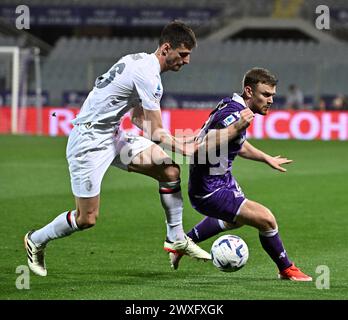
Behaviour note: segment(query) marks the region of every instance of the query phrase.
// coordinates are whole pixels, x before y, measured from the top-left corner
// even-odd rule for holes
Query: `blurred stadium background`
[[[175,0],[164,1],[158,0],[101,0],[97,2],[90,0],[2,0],[0,6],[0,46],[15,46],[20,47],[18,95],[19,112],[14,115],[18,119],[12,122],[12,131],[23,133],[68,134],[69,125],[50,118],[51,111],[48,107],[62,108],[58,118],[68,120],[75,114],[94,83],[96,77],[104,72],[124,54],[141,51],[152,52],[156,49],[157,39],[164,24],[174,19],[180,19],[192,26],[198,37],[199,45],[192,55],[191,64],[175,75],[168,73],[163,74],[164,94],[162,101],[163,109],[179,109],[210,110],[222,97],[241,90],[241,78],[245,71],[254,66],[267,67],[280,78],[274,110],[295,110],[299,109],[325,111],[348,109],[347,99],[348,49],[348,1],[284,0],[217,0],[213,1]],[[347,117],[329,119],[331,127],[316,129],[316,125],[326,121],[319,116],[302,116],[294,121],[304,133],[289,132],[286,136],[280,134],[292,127],[292,114],[278,118],[274,132],[265,132],[258,137],[328,138],[321,130],[337,131],[328,136],[345,140],[348,136],[346,128],[339,133],[337,127],[347,126]],[[13,90],[12,55],[0,53],[0,132],[11,132],[11,115],[8,107],[13,103]],[[16,20],[20,15],[17,5],[28,5],[30,12],[30,29],[16,29]],[[330,12],[329,30],[321,30],[315,27],[321,13],[319,5],[326,5]],[[35,109],[23,107],[36,106],[43,114],[36,115]],[[180,127],[180,123],[169,123],[170,129]],[[288,91],[291,85],[297,86],[297,91]],[[207,115],[203,111],[202,118]]]

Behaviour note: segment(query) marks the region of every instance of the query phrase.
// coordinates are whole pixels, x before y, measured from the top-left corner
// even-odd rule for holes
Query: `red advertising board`
[[[325,140],[348,140],[348,112],[291,111],[273,111],[264,117],[257,115],[248,130],[248,137],[260,139],[268,138],[273,139],[289,139],[312,140],[316,139]],[[164,127],[171,131],[172,134],[179,133],[183,130],[189,133],[198,129],[202,126],[209,116],[210,110],[166,110],[162,111]],[[72,127],[71,122],[80,109],[52,107],[45,107],[42,114],[43,134],[52,136],[63,135],[68,135]],[[27,134],[35,134],[37,129],[37,117],[35,108],[25,108],[20,111],[18,124],[19,132]],[[0,109],[0,133],[10,133],[11,123],[11,115],[10,108],[5,107]],[[126,115],[122,124],[123,129],[138,132],[140,131],[132,125],[128,116]]]

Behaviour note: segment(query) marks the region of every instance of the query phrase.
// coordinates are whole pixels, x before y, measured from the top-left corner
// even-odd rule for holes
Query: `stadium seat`
[[[233,90],[240,90],[240,76],[250,68],[256,66],[268,68],[278,75],[280,81],[277,93],[283,96],[286,92],[289,84],[296,83],[303,91],[305,95],[313,95],[319,90],[318,85],[325,85],[325,94],[335,94],[346,91],[344,77],[348,72],[348,63],[345,59],[348,55],[348,48],[344,45],[336,45],[334,49],[329,45],[303,41],[269,41],[261,40],[255,41],[250,39],[245,41],[238,40],[222,42],[202,40],[192,54],[191,64],[185,67],[178,74],[163,73],[163,82],[165,91],[169,93],[204,94],[224,94],[229,93]],[[157,39],[129,38],[70,38],[62,37],[44,62],[43,71],[44,88],[53,92],[52,97],[62,97],[62,91],[71,90],[90,90],[96,77],[106,71],[123,55],[134,52],[154,52],[157,46]],[[60,104],[59,100],[53,102]]]

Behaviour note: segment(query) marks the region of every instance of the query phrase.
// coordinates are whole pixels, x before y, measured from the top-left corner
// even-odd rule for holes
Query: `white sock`
[[[63,213],[58,216],[51,222],[42,228],[33,232],[30,237],[36,246],[42,246],[47,244],[51,240],[64,237],[69,235],[76,231],[80,230],[76,223],[76,210],[72,211],[68,211]]]
[[[265,237],[271,237],[275,236],[278,232],[278,228],[274,229],[272,229],[265,231],[259,231],[259,234]]]
[[[162,205],[165,211],[166,216],[167,234],[167,240],[174,242],[178,240],[183,240],[185,234],[183,228],[182,222],[183,206],[183,200],[181,192],[180,184],[180,180],[173,182],[159,182],[160,187],[159,191]]]

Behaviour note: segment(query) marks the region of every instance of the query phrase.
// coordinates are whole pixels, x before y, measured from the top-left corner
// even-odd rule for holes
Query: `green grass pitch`
[[[250,256],[247,265],[237,273],[225,273],[218,271],[210,262],[202,263],[184,257],[179,270],[173,272],[169,267],[168,258],[162,247],[165,234],[165,217],[160,205],[157,183],[149,178],[135,174],[130,174],[114,168],[109,168],[102,185],[100,216],[96,227],[50,243],[46,252],[48,276],[43,278],[30,274],[30,290],[20,290],[16,288],[17,266],[26,265],[26,257],[23,247],[23,236],[30,228],[38,228],[49,222],[58,214],[74,206],[65,154],[66,138],[31,137],[25,136],[0,136],[0,199],[1,207],[0,240],[0,299],[127,299],[131,300],[196,299],[223,300],[236,299],[348,299],[347,193],[348,185],[348,142],[296,141],[251,141],[254,145],[273,155],[281,154],[295,160],[286,174],[278,173],[262,163],[239,159],[234,163],[234,173],[248,198],[259,202],[270,208],[277,218],[281,235],[290,258],[300,267],[315,278],[312,283],[296,283],[276,280],[276,267],[260,246],[256,229],[245,227],[229,232],[241,236],[249,246]],[[187,196],[188,166],[182,165],[182,188],[185,201],[184,222],[185,231],[189,229],[203,217],[191,208]],[[317,289],[321,274],[316,272],[317,267],[322,265],[329,266],[329,289]],[[200,244],[209,251],[215,237]]]

